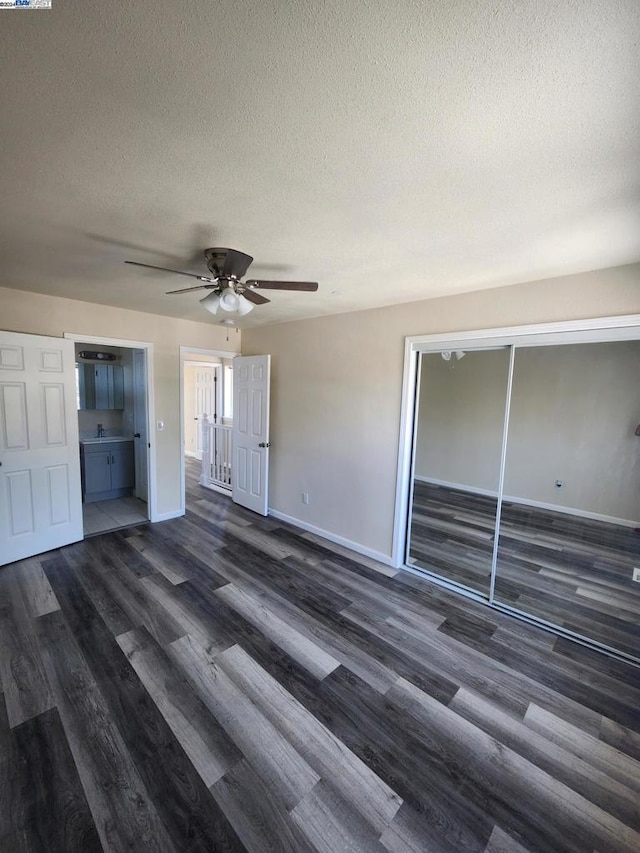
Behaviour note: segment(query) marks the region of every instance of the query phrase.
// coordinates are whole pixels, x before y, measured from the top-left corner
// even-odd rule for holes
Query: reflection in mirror
[[[640,583],[633,581],[634,567],[640,566],[640,439],[635,433],[640,420],[640,341],[622,341],[515,349],[515,356],[495,594],[497,601],[629,654],[640,657]]]
[[[415,440],[415,455],[412,504],[407,561],[409,565],[423,568],[484,595],[489,594],[509,365],[509,348],[422,354]]]

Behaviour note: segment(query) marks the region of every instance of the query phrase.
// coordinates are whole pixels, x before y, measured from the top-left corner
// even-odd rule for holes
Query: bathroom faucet
[[[104,437],[105,432],[102,424],[98,422],[97,427],[97,437],[100,438]]]

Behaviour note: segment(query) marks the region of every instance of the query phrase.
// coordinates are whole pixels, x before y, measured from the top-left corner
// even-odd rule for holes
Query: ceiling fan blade
[[[125,261],[126,264],[135,265],[143,267],[162,271],[166,271],[171,273],[185,275],[183,276],[193,277],[201,281],[215,283],[215,279],[195,274],[172,269],[151,265],[139,262],[129,261]]]
[[[317,291],[319,286],[317,282],[274,281],[262,280],[250,280],[245,283],[245,287],[253,289],[254,288],[280,290],[300,291],[313,292]]]
[[[268,303],[272,301],[256,291],[246,287],[245,287],[238,291],[249,301],[256,305],[259,305]]]
[[[214,284],[203,284],[205,285],[200,285],[166,292],[167,295],[194,291],[202,289],[210,289],[214,287]]]
[[[253,261],[253,257],[233,249],[227,249],[222,272],[222,276],[233,276],[238,279],[242,278],[245,274]]]

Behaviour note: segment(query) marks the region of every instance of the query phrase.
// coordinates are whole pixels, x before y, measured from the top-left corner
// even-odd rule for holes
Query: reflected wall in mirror
[[[633,581],[634,567],[640,566],[640,438],[635,433],[640,420],[640,341],[611,342],[516,348],[515,354],[495,592],[495,600],[626,653],[640,658],[640,583]]]
[[[425,569],[484,595],[489,595],[509,366],[509,347],[471,351],[423,353],[421,357],[415,436],[415,454],[407,563]]]

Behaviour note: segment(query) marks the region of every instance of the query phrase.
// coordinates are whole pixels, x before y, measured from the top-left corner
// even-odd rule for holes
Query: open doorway
[[[231,433],[233,425],[233,359],[237,353],[181,347],[181,405],[183,458],[182,463],[182,483],[183,511],[186,505],[185,490],[187,466],[191,475],[196,473],[199,484],[231,496]]]
[[[149,389],[148,350],[145,345],[137,346],[131,342],[73,336],[76,360],[76,393],[81,471],[83,529],[85,537],[146,522],[152,517],[150,510],[150,478],[148,428],[149,416]]]

